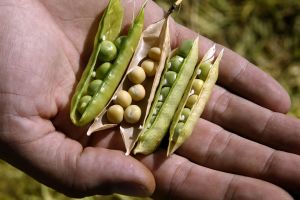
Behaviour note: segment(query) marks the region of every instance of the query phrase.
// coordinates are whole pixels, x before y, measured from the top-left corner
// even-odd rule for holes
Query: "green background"
[[[230,0],[184,0],[183,4],[178,12],[174,13],[174,18],[180,23],[185,25],[216,42],[232,49],[245,57],[271,75],[283,85],[290,95],[292,100],[292,107],[289,114],[294,116],[300,118],[300,13],[300,5],[299,0],[266,0],[262,1],[256,0],[244,0],[240,1]],[[50,200],[65,200],[70,199],[38,183],[23,173],[19,171],[2,161],[0,161],[0,200],[33,200],[37,199]],[[93,197],[85,198],[86,200],[107,199],[127,199],[129,198],[116,195],[112,197]],[[170,1],[157,0],[158,3],[167,10]]]

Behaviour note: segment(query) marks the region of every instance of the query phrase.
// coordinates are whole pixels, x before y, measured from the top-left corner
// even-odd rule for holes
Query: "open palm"
[[[91,52],[93,39],[101,13],[107,2],[98,0],[82,1],[58,0],[45,1],[31,0],[16,1],[2,0],[0,4],[0,137],[0,157],[44,183],[70,196],[82,196],[115,192],[138,195],[150,195],[154,190],[157,197],[173,199],[256,199],[273,196],[271,199],[290,199],[289,195],[277,186],[258,179],[263,179],[293,189],[300,188],[300,172],[296,170],[300,165],[300,158],[296,155],[299,151],[300,121],[272,111],[286,113],[290,104],[288,96],[276,82],[233,52],[226,50],[222,64],[219,82],[205,111],[204,118],[200,120],[192,136],[176,154],[166,159],[164,150],[138,160],[117,149],[123,148],[118,133],[108,132],[88,138],[85,134],[86,129],[73,126],[69,118],[69,103],[76,84]],[[171,28],[173,33],[172,40],[174,46],[185,38],[194,37],[194,33],[174,23]],[[164,13],[151,1],[146,10],[146,25],[158,20]],[[132,1],[123,1],[126,8],[125,27],[132,19]],[[201,37],[202,52],[213,44],[210,40]],[[136,2],[137,9],[141,2]],[[286,151],[276,151],[272,148]],[[255,140],[253,142],[244,138]]]

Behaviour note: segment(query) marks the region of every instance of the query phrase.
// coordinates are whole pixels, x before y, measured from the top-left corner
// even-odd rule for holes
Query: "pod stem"
[[[174,10],[175,10],[179,7],[183,0],[177,0],[176,2],[172,4],[167,13],[167,17],[168,16],[174,12]]]

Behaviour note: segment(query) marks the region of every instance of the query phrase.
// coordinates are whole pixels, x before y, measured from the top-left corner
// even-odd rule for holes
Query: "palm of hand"
[[[92,39],[97,25],[98,1],[90,1],[88,5],[81,1],[70,4],[66,1],[25,1],[21,3],[13,3],[8,1],[1,4],[0,11],[1,26],[5,27],[0,30],[0,54],[4,59],[0,60],[1,69],[0,73],[1,79],[1,131],[0,140],[5,150],[2,156],[7,160],[43,182],[70,195],[85,195],[110,192],[119,192],[141,194],[152,192],[154,185],[153,177],[143,165],[131,157],[125,157],[122,152],[104,148],[116,145],[111,143],[113,135],[94,137],[92,145],[84,135],[85,130],[76,128],[71,124],[68,116],[69,110],[69,104],[76,80],[79,79],[81,67],[86,63],[90,52],[88,45],[92,43]],[[242,139],[227,132],[220,136],[214,136],[224,131],[217,124],[236,132],[244,132],[250,125],[237,125],[249,119],[235,113],[237,105],[246,105],[247,109],[253,108],[253,104],[245,103],[232,97],[228,92],[218,87],[212,96],[212,100],[205,113],[205,118],[211,120],[214,124],[201,120],[198,129],[205,133],[196,133],[179,152],[182,155],[196,163],[219,170],[257,177],[257,173],[252,166],[243,163],[237,164],[236,169],[232,168],[237,160],[229,151],[238,151],[245,145],[247,151],[253,147],[260,149],[259,159],[265,163],[274,151]],[[159,151],[156,155],[141,159],[152,171],[156,179],[157,191],[161,195],[170,195],[171,191],[178,197],[193,198],[197,191],[187,189],[189,181],[194,184],[201,184],[204,192],[207,188],[214,188],[220,185],[221,191],[229,191],[218,194],[207,192],[207,198],[214,199],[214,195],[225,198],[231,193],[232,187],[239,191],[235,195],[244,192],[243,187],[239,188],[238,184],[250,185],[255,182],[258,187],[252,187],[249,192],[260,186],[264,192],[276,190],[275,196],[281,197],[286,195],[277,188],[256,180],[243,178],[216,171],[195,165],[176,155],[166,160]],[[203,180],[194,180],[195,175],[212,177],[215,184],[211,185]],[[221,78],[221,83],[225,85],[227,76],[224,69]],[[199,136],[202,146],[197,148],[195,141]],[[235,65],[238,61],[229,61],[233,58],[228,56],[227,62]],[[96,22],[93,30],[89,30],[93,22]],[[249,155],[253,162],[257,155]],[[223,122],[230,113],[231,119]],[[227,105],[229,97],[233,106]],[[218,100],[221,106],[213,106]],[[274,177],[275,181],[286,178]],[[269,105],[261,99],[261,104]],[[261,119],[253,115],[255,121]],[[223,116],[214,117],[224,112]],[[287,178],[287,183],[294,182]],[[252,95],[250,87],[248,96]],[[14,157],[6,155],[13,153]],[[175,186],[182,183],[180,188]],[[204,193],[198,189],[199,194]],[[242,118],[237,122],[232,121]],[[264,177],[272,180],[272,177]]]
[[[109,164],[105,165],[97,162],[105,162],[105,158],[99,159],[106,150],[96,149],[85,150],[86,156],[79,155],[87,141],[83,129],[75,128],[69,120],[69,104],[76,79],[76,75],[80,75],[80,65],[86,61],[86,56],[81,58],[85,39],[88,33],[88,29],[96,16],[97,12],[91,4],[90,10],[95,12],[95,16],[88,17],[88,10],[83,10],[74,17],[73,13],[68,13],[67,4],[63,13],[60,9],[64,9],[64,5],[57,7],[55,2],[46,2],[54,5],[47,5],[37,1],[25,1],[21,3],[5,2],[1,8],[1,13],[6,14],[2,19],[2,25],[8,28],[2,32],[1,49],[2,60],[1,77],[1,96],[2,106],[1,119],[5,124],[2,130],[1,139],[7,146],[14,146],[10,150],[17,156],[8,158],[16,165],[42,181],[58,189],[71,194],[81,193],[85,190],[86,184],[96,182],[86,173],[100,171],[98,175],[103,178],[103,184],[107,181],[125,183],[138,178],[143,182],[148,182],[149,177],[144,177],[144,172],[149,175],[153,185],[153,179],[147,169],[133,159],[124,157],[121,152],[107,151],[108,158],[113,156],[117,165]],[[132,172],[128,169],[128,176],[118,172],[117,168],[123,164],[119,161],[125,162],[124,168],[136,169],[130,165],[138,165],[136,172]],[[110,172],[116,172],[116,180],[112,177],[101,175],[101,166],[104,173],[110,168]],[[100,187],[102,183],[98,182],[86,190],[96,190],[95,186]],[[120,188],[120,192],[126,192],[126,188],[114,186],[116,191]],[[67,17],[71,17],[70,22]],[[111,192],[107,190],[101,192]]]

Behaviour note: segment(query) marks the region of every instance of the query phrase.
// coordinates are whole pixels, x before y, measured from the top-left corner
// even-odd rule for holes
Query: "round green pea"
[[[106,76],[111,67],[112,64],[108,62],[106,62],[102,64],[97,68],[96,73],[96,77],[97,79],[101,79],[103,80]]]
[[[191,110],[188,108],[184,108],[181,113],[180,120],[182,122],[186,122],[188,117],[190,116]]]
[[[89,84],[88,90],[87,88],[87,93],[92,96],[94,96],[96,94],[100,87],[103,81],[98,79],[94,80]]]
[[[193,45],[193,41],[189,40],[187,40],[183,42],[180,46],[178,50],[177,54],[185,58],[187,57]]]
[[[114,43],[117,49],[120,50],[122,44],[126,39],[128,37],[124,36],[121,36],[117,38]]]
[[[184,123],[182,122],[180,122],[176,125],[174,133],[174,137],[177,138],[180,134],[184,126]]]
[[[193,106],[197,101],[198,97],[199,96],[194,94],[190,96],[189,95],[187,102],[186,103],[186,107],[190,108],[191,110]]]
[[[194,91],[194,93],[199,95],[203,86],[204,82],[204,81],[200,79],[196,79],[193,81],[192,88]]]
[[[90,101],[91,101],[92,97],[88,95],[81,97],[80,102],[79,100],[79,104],[77,108],[77,109],[79,113],[83,114],[86,108]]]
[[[167,73],[166,71],[165,77],[165,81],[164,85],[168,86],[172,86],[176,79],[177,75],[177,73],[173,71],[168,71]]]
[[[180,56],[176,55],[177,56],[172,57],[170,60],[171,65],[169,70],[176,72],[179,72],[184,60],[184,58]]]
[[[164,102],[157,102],[156,106],[154,110],[153,115],[157,115],[163,103]]]
[[[124,111],[123,107],[119,105],[112,105],[112,106],[108,108],[107,113],[107,118],[110,123],[118,124],[122,122],[123,121]]]
[[[125,121],[132,124],[136,123],[140,120],[141,116],[141,110],[139,106],[135,105],[132,105],[128,106],[125,110],[124,115]]]
[[[114,43],[110,41],[105,40],[100,43],[100,49],[98,57],[100,61],[104,62],[108,62],[114,60],[116,58],[117,54],[117,49]]]
[[[200,65],[200,68],[201,72],[198,77],[203,80],[207,80],[206,79],[211,67],[211,63],[204,63]]]
[[[159,101],[163,102],[165,100],[169,93],[170,89],[170,87],[163,87],[160,94],[159,99]]]
[[[148,129],[151,127],[154,122],[156,118],[156,116],[154,115],[152,115],[149,122],[147,126]]]

